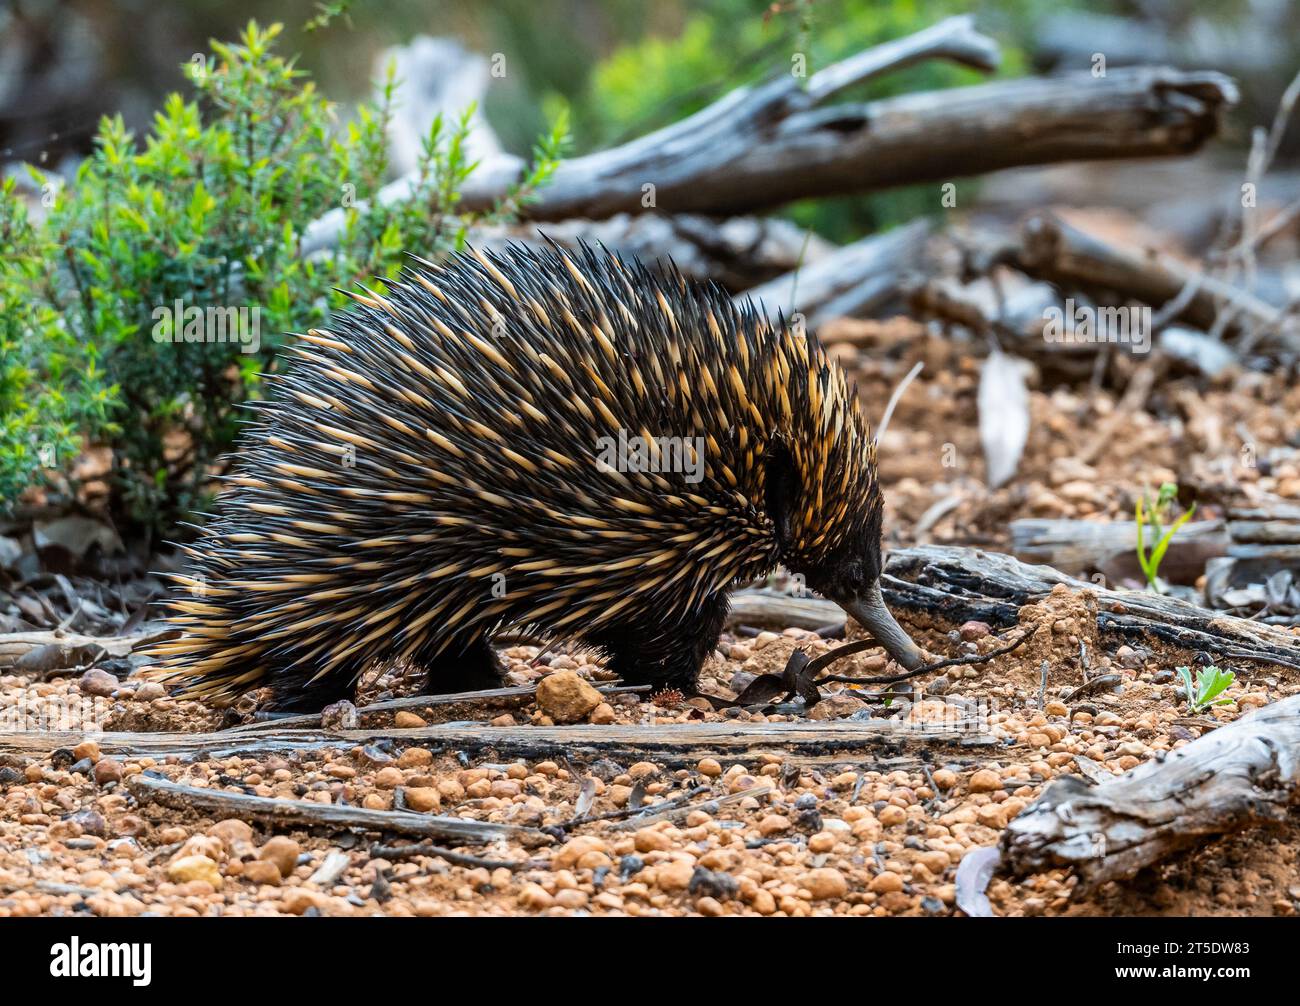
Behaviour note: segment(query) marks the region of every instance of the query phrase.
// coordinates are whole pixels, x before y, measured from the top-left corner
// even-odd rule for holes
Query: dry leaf
[[[978,393],[980,436],[986,463],[986,480],[989,488],[997,488],[1006,482],[1016,471],[1026,442],[1029,428],[1029,401],[1024,376],[1024,362],[995,349],[982,365]]]

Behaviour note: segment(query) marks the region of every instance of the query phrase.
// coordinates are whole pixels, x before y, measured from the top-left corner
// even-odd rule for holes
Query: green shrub
[[[112,450],[111,499],[117,519],[160,532],[208,502],[214,466],[230,448],[244,414],[238,404],[259,394],[260,374],[271,366],[284,334],[320,325],[347,301],[337,290],[363,282],[380,287],[399,272],[408,251],[436,260],[462,244],[470,219],[456,213],[460,187],[473,168],[463,153],[469,115],[454,123],[435,122],[425,142],[412,200],[385,205],[371,199],[387,180],[386,132],[396,85],[390,73],[377,108],[362,107],[346,125],[294,64],[273,52],[280,26],[250,23],[237,44],[213,44],[213,56],[186,65],[195,97],[169,96],[142,145],[114,118],[102,122],[93,153],[38,227],[28,227],[11,190],[5,190],[1,218],[22,240],[0,277],[0,304],[23,306],[16,314],[5,310],[5,359],[0,397],[7,426],[0,471],[6,501],[38,471],[30,445],[47,439],[72,449],[79,434],[107,438]],[[565,137],[563,123],[539,145],[535,170],[492,214],[505,217],[552,171]],[[338,206],[345,216],[342,237],[334,246],[303,257],[298,252],[307,225]],[[38,372],[46,389],[26,408],[12,405]],[[20,421],[10,433],[10,408]],[[24,348],[10,362],[10,345]]]
[[[116,390],[106,385],[96,356],[79,345],[50,303],[54,294],[50,265],[58,252],[29,221],[25,205],[18,196],[15,178],[0,184],[0,300],[0,478],[0,500],[13,501],[38,470],[52,470],[75,457],[80,447],[82,428],[112,429],[106,415]]]

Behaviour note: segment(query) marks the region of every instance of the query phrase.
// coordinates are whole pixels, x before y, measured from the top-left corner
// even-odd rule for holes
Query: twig
[[[922,370],[924,366],[923,360],[915,364],[894,389],[887,403],[877,428],[874,440],[878,444],[886,432],[896,406],[909,385]]]
[[[986,654],[947,658],[900,674],[863,677],[854,677],[842,675],[827,675],[820,681],[853,684],[890,684],[952,666],[982,664],[1013,651],[1019,647],[1035,633],[1039,626],[1033,625],[1012,643]],[[809,665],[809,671],[816,665],[823,667],[844,654],[850,647],[854,647],[851,653],[868,647],[859,645],[864,642],[874,646],[874,640],[861,640],[836,649],[815,659]]]
[[[502,868],[512,871],[516,871],[529,868],[540,868],[545,864],[531,860],[519,861],[494,860],[452,850],[426,842],[403,846],[373,845],[368,852],[372,859],[381,859],[394,861],[423,856],[441,858],[455,865],[473,868],[497,869]]]
[[[698,786],[682,794],[650,806],[628,807],[600,814],[578,816],[564,822],[549,826],[543,830],[551,831],[566,832],[580,825],[601,821],[618,820],[630,817],[655,813],[686,803],[693,797],[709,790],[709,786]]]
[[[742,800],[749,797],[757,798],[769,795],[774,789],[770,786],[757,786],[700,802],[683,804],[658,812],[660,807],[652,808],[656,813],[624,822],[616,826],[616,830],[625,830],[664,820],[669,820],[681,817],[697,809],[704,810],[712,814],[722,807]]]
[[[161,777],[142,774],[130,777],[127,787],[140,803],[154,803],[177,809],[211,813],[270,823],[295,824],[341,829],[358,829],[450,838],[466,843],[487,842],[505,838],[541,837],[538,830],[511,825],[407,812],[379,811],[349,806],[255,796],[242,793],[232,793],[176,783]]]
[[[1077,699],[1111,689],[1121,684],[1123,680],[1122,675],[1115,673],[1106,673],[1093,678],[1070,692],[1064,700],[1067,704]]]

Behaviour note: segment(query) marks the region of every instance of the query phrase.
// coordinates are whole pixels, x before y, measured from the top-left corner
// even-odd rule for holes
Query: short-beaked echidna
[[[656,272],[603,251],[513,246],[499,255],[473,251],[436,266],[419,261],[385,292],[352,295],[359,305],[303,337],[245,437],[213,519],[188,551],[197,563],[172,606],[180,637],[155,645],[166,675],[182,683],[181,693],[226,703],[251,688],[271,686],[270,707],[308,710],[344,698],[371,662],[401,658],[428,671],[428,692],[454,691],[500,683],[488,635],[502,627],[582,640],[604,651],[610,668],[627,681],[691,689],[724,624],[729,587],[784,565],[857,618],[903,663],[914,668],[923,657],[887,612],[878,589],[882,508],[873,441],[843,372],[816,340],[713,287],[688,285],[672,267]]]

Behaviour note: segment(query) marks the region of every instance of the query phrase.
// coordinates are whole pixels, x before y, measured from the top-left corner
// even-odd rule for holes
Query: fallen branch
[[[1089,890],[1104,882],[1133,876],[1137,871],[1212,836],[1258,824],[1281,821],[1300,796],[1300,696],[1294,696],[1261,709],[1126,774],[1094,785],[1071,775],[1052,782],[1034,803],[1011,821],[1001,837],[1002,871],[1018,876],[1061,867],[1072,867],[1082,881],[1077,891]]]
[[[534,698],[537,685],[529,685],[433,695],[412,695],[381,701],[358,707],[357,712],[364,724],[366,717],[384,713],[392,713],[403,710],[448,708],[455,711],[464,710],[490,711],[501,708],[518,708]],[[320,727],[321,713],[310,713],[283,716],[240,724],[224,732],[228,736],[240,733],[249,734],[305,727]],[[601,685],[596,688],[604,695],[634,694],[650,692],[654,686]]]
[[[974,175],[1016,166],[1062,161],[1187,154],[1217,132],[1220,111],[1236,103],[1236,89],[1228,78],[1209,72],[1192,73],[1157,67],[1115,70],[1106,75],[1017,80],[896,97],[867,103],[829,104],[831,99],[852,86],[926,59],[943,59],[988,72],[998,65],[997,43],[976,31],[970,17],[952,17],[915,35],[873,48],[822,70],[805,82],[785,74],[758,86],[738,89],[684,120],[617,147],[561,162],[550,180],[521,211],[528,220],[549,221],[643,213],[736,215],[764,210],[805,197],[823,197]],[[489,210],[523,177],[519,158],[503,155],[483,162],[467,181],[458,207],[469,212]],[[337,243],[346,219],[337,209],[309,226],[300,247],[304,257]],[[385,186],[376,197],[384,204],[410,199],[415,179],[409,175]],[[645,185],[653,185],[654,199],[647,202]]]
[[[1007,555],[957,547],[921,546],[891,552],[882,579],[882,591],[892,610],[926,612],[958,624],[967,620],[983,621],[994,627],[1017,625],[1019,607],[1044,598],[1056,584],[1091,592],[1097,599],[1097,631],[1125,642],[1153,637],[1189,651],[1206,651],[1219,660],[1235,659],[1300,669],[1300,639],[1279,628],[1149,592],[1112,590],[1065,575],[1051,567],[1025,564]]]
[[[867,103],[821,106],[833,91],[818,87],[818,74],[804,90],[789,76],[750,90],[736,91],[697,115],[624,146],[564,162],[525,213],[537,221],[644,211],[644,184],[655,185],[655,205],[660,212],[747,213],[811,196],[825,197],[970,176],[1011,167],[1062,161],[1191,153],[1217,132],[1220,110],[1236,103],[1236,87],[1223,75],[1146,67],[1114,71],[1099,79],[1087,74],[1060,78],[1015,80],[890,98]]]
[[[819,681],[853,684],[894,684],[924,674],[954,666],[965,666],[986,663],[1017,649],[1033,636],[1039,626],[1035,625],[1024,631],[1010,643],[984,654],[973,654],[941,659],[916,668],[895,674],[860,677],[840,675],[827,675]],[[847,644],[817,658],[809,663],[807,672],[810,678],[851,647],[861,650],[878,645],[873,639],[866,639]]]
[[[829,319],[868,314],[899,294],[905,273],[918,263],[931,229],[927,221],[919,220],[880,235],[875,235],[838,249],[814,263],[744,292],[737,300],[752,300],[763,305],[770,317],[775,318],[780,311],[788,321],[797,314],[803,315],[806,327],[816,328]]]
[[[355,829],[451,839],[464,844],[485,843],[502,839],[543,839],[542,833],[532,828],[399,811],[378,811],[355,807],[257,796],[180,784],[153,775],[139,774],[129,778],[126,786],[140,804],[156,804],[170,808],[275,825],[289,824],[345,830]]]
[[[913,725],[881,720],[868,722],[772,723],[737,722],[662,724],[495,727],[483,724],[337,731],[290,730],[250,733],[234,730],[205,733],[94,733],[102,754],[122,758],[216,758],[360,747],[383,740],[441,750],[473,753],[491,751],[503,758],[543,759],[564,751],[571,757],[600,757],[661,761],[675,766],[693,764],[703,757],[751,758],[766,750],[809,760],[842,761],[845,754],[885,754],[913,745],[976,747],[995,743],[974,720],[940,724]],[[0,750],[13,759],[39,757],[79,743],[88,736],[83,732],[0,732]]]
[[[492,870],[502,868],[512,871],[545,866],[546,864],[528,860],[518,861],[489,859],[455,851],[426,842],[403,846],[373,845],[368,852],[372,859],[381,859],[393,861],[408,859],[420,856],[441,858],[452,864],[469,868],[482,868]]]
[[[1224,335],[1269,333],[1275,341],[1291,349],[1300,348],[1300,335],[1283,311],[1242,288],[1218,278],[1191,271],[1173,259],[1145,249],[1118,247],[1077,229],[1047,212],[1033,215],[1022,227],[1022,244],[1015,264],[1027,274],[1070,289],[1113,294],[1157,307],[1173,302],[1181,307],[1174,316],[1205,331],[1213,330],[1226,310],[1233,320],[1222,327]]]

